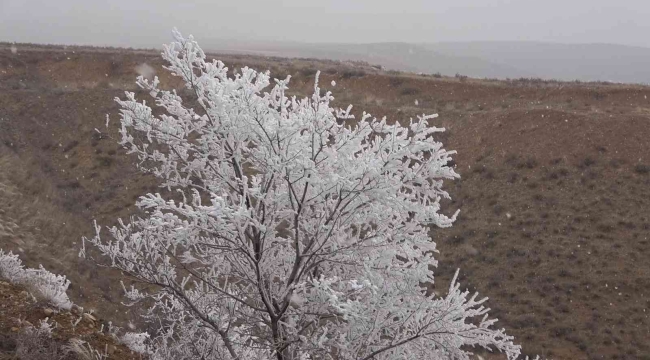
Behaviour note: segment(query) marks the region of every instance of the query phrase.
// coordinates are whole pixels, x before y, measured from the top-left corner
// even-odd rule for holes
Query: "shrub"
[[[650,166],[648,165],[640,164],[636,164],[634,168],[634,171],[639,174],[646,174],[650,173]]]
[[[22,281],[24,277],[25,271],[22,262],[19,258],[17,254],[13,254],[12,252],[5,254],[3,250],[0,249],[0,277],[7,279],[10,283],[18,283]]]
[[[402,89],[400,92],[401,95],[406,96],[415,95],[419,93],[420,91],[419,89],[410,87],[409,87]]]
[[[72,304],[66,293],[71,282],[64,276],[56,275],[46,270],[41,266],[37,269],[24,269],[21,261],[17,256],[10,252],[7,254],[0,248],[0,277],[6,278],[10,282],[26,286],[31,293],[38,298],[44,299],[54,306],[61,309],[70,309]]]
[[[89,343],[73,337],[68,344],[56,340],[52,335],[52,330],[55,328],[46,321],[41,320],[39,327],[29,326],[16,336],[15,343],[15,354],[18,359],[33,360],[104,360],[108,359],[108,351],[101,352],[95,349]]]
[[[466,81],[468,78],[468,76],[459,74],[460,73],[456,73],[455,76],[455,78],[459,79],[462,82]]]
[[[307,68],[302,68],[300,71],[301,74],[306,77],[312,77],[317,73],[317,69],[310,67],[305,67]]]
[[[440,214],[440,198],[449,198],[442,181],[459,177],[448,164],[454,152],[443,149],[432,135],[443,130],[428,125],[435,115],[417,117],[406,127],[366,115],[350,124],[350,112],[330,108],[331,93],[320,93],[317,75],[313,97],[294,101],[285,97],[289,81],[281,81],[268,90],[270,74],[243,68],[239,77],[228,77],[228,69],[220,61],[206,62],[204,53],[192,37],[184,38],[175,30],[175,42],[165,47],[163,58],[170,63],[167,68],[197,92],[199,108],[188,108],[174,92],[158,89],[158,80],[137,79],[140,86],[155,98],[155,103],[167,115],[155,117],[152,109],[129,92],[121,100],[121,144],[139,157],[142,170],[158,177],[165,187],[175,190],[182,202],[164,198],[159,194],[146,194],[136,203],[144,215],[110,229],[109,241],[102,238],[97,224],[95,238],[85,239],[111,260],[110,265],[148,286],[130,288],[126,296],[132,303],[151,303],[146,316],[160,326],[148,344],[155,358],[250,359],[429,359],[468,358],[474,346],[504,352],[514,360],[521,350],[503,330],[494,329],[482,301],[460,289],[455,273],[447,295],[425,294],[422,284],[433,283],[435,243],[429,238],[429,226],[450,227],[457,217]]]
[[[579,167],[582,168],[586,168],[596,164],[596,160],[589,156],[587,156],[580,162]]]
[[[398,87],[402,85],[404,81],[404,80],[402,77],[398,76],[391,76],[388,78],[389,84],[392,87]]]
[[[361,70],[352,69],[348,69],[343,71],[342,75],[341,75],[343,79],[348,79],[358,77],[362,77],[366,75],[365,71]]]
[[[85,360],[105,360],[109,357],[107,349],[102,352],[92,347],[89,343],[84,341],[77,338],[74,338],[69,341],[69,344],[62,347],[66,354],[73,355],[72,359]],[[50,358],[46,360],[50,360]]]
[[[17,336],[15,353],[18,359],[41,360],[50,360],[63,358],[67,353],[56,340],[52,336],[52,331],[53,327],[46,321],[41,321],[38,328],[31,326],[27,327]]]
[[[120,342],[126,346],[132,351],[142,354],[149,354],[150,350],[146,343],[149,338],[149,333],[140,333],[128,332],[120,337]]]

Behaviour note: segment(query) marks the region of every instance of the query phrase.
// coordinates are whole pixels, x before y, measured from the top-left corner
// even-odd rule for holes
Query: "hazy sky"
[[[420,42],[487,40],[529,40],[571,43],[615,43],[650,47],[650,0],[368,0],[319,0],[212,0],[190,1],[150,0],[0,0],[0,41],[131,46],[157,46],[170,40],[170,29],[175,26],[184,34],[192,33],[199,40],[213,38],[318,42],[382,42],[395,41]]]

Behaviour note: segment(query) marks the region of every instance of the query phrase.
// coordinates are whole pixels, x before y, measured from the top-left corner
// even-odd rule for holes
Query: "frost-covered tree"
[[[357,120],[347,111],[331,108],[332,95],[318,88],[318,74],[312,98],[287,97],[289,77],[271,84],[270,75],[245,68],[231,77],[221,61],[210,61],[192,37],[184,38],[175,30],[175,41],[164,49],[163,58],[170,64],[165,68],[183,80],[195,103],[193,108],[174,91],[160,90],[158,80],[138,79],[138,85],[155,97],[155,111],[128,91],[125,99],[115,99],[121,107],[121,145],[139,157],[141,170],[154,174],[173,195],[145,194],[136,204],[146,214],[110,229],[110,240],[101,239],[99,226],[95,238],[86,239],[110,259],[112,266],[148,285],[127,290],[128,300],[148,304],[148,318],[160,327],[151,337],[149,352],[158,359],[469,359],[475,346],[502,352],[513,360],[521,350],[503,330],[495,329],[482,300],[460,289],[455,277],[443,298],[426,289],[426,284],[433,284],[436,247],[429,235],[430,227],[450,227],[457,217],[440,214],[440,199],[450,197],[442,188],[443,180],[459,177],[448,165],[454,151],[446,151],[433,135],[444,130],[429,125],[435,115],[418,117],[404,126],[365,114]]]

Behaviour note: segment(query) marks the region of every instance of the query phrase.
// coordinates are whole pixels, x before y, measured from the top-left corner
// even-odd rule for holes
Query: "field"
[[[536,354],[555,359],[650,359],[650,142],[650,87],[618,84],[563,82],[522,79],[505,81],[442,77],[388,72],[366,64],[227,55],[220,58],[233,69],[244,65],[269,70],[278,77],[292,74],[292,92],[305,96],[312,88],[316,69],[321,69],[321,87],[333,90],[337,106],[355,105],[357,116],[363,110],[391,120],[406,120],[420,113],[440,113],[435,125],[448,129],[440,137],[447,148],[459,151],[454,160],[462,179],[445,185],[454,199],[444,204],[447,213],[462,210],[454,228],[431,231],[439,247],[436,291],[445,292],[454,270],[460,267],[462,284],[490,298],[491,313],[523,346],[525,354]],[[107,226],[135,214],[134,200],[145,192],[158,191],[155,180],[139,174],[134,162],[117,143],[119,116],[114,99],[126,90],[139,92],[134,83],[140,64],[149,64],[166,86],[178,86],[177,80],[168,76],[156,51],[21,45],[14,54],[8,44],[0,44],[0,249],[18,251],[29,266],[44,265],[48,270],[67,275],[72,281],[71,298],[88,309],[93,309],[103,321],[138,323],[135,310],[121,305],[120,275],[78,257],[82,236],[93,236],[92,220]],[[106,113],[111,120],[106,128]]]

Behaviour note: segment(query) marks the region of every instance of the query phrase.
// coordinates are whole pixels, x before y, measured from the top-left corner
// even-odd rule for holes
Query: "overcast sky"
[[[157,46],[170,40],[170,29],[175,26],[184,34],[193,34],[198,40],[211,38],[319,42],[424,42],[490,40],[518,40],[572,43],[613,43],[650,47],[650,0],[349,0],[318,1],[306,0],[199,0],[0,0],[0,41],[128,46]]]

